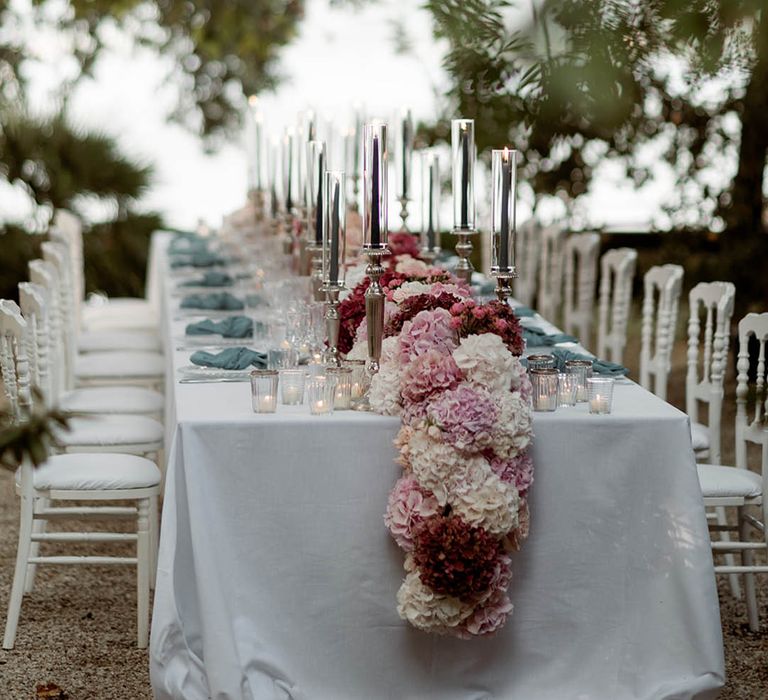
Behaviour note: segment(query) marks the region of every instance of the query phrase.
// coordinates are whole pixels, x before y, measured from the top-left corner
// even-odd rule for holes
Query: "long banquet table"
[[[176,368],[188,363],[189,351],[173,350],[185,322],[173,319],[174,300],[165,289],[165,332],[168,351],[170,442],[151,640],[151,681],[158,700],[433,700],[591,700],[715,698],[725,679],[718,606],[707,529],[685,415],[631,382],[616,384],[612,415],[590,416],[585,405],[534,415],[536,480],[530,494],[532,533],[520,553],[513,555],[512,616],[496,637],[465,641],[429,636],[408,626],[397,614],[395,596],[403,576],[402,559],[382,520],[389,490],[399,475],[393,444],[399,419],[347,411],[310,417],[307,407],[280,407],[274,416],[252,413],[248,383],[178,384]]]

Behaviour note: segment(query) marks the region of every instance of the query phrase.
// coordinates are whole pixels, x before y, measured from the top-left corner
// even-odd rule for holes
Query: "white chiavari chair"
[[[562,302],[564,248],[567,232],[562,226],[555,224],[542,228],[540,240],[539,281],[538,287],[537,310],[550,322],[557,324]]]
[[[631,309],[632,287],[637,257],[636,250],[628,248],[618,248],[607,251],[601,258],[601,270],[597,351],[597,356],[622,365],[627,336],[627,328]]]
[[[83,261],[84,261],[82,224],[79,218],[67,210],[57,210],[54,220],[54,228],[66,242],[73,267],[76,271],[74,275],[74,285],[78,317],[78,330],[90,331],[81,338],[81,351],[98,351],[118,348],[159,350],[158,324],[159,320],[157,309],[151,300],[140,298],[101,298],[98,304],[83,304],[85,289]],[[119,345],[120,336],[125,336],[125,331],[129,331],[133,338],[128,345]]]
[[[516,299],[526,306],[533,306],[538,276],[539,247],[538,238],[538,227],[534,219],[529,219],[517,228],[515,242],[515,264],[518,274],[513,283],[513,292]]]
[[[121,384],[142,386],[161,390],[164,385],[165,362],[161,353],[146,351],[129,351],[97,352],[78,354],[76,348],[76,312],[74,307],[71,262],[68,249],[62,243],[51,241],[41,244],[44,259],[56,268],[59,286],[58,290],[60,325],[64,342],[67,378],[66,387],[81,386],[116,385]]]
[[[739,343],[736,398],[737,412],[735,422],[735,467],[716,464],[698,464],[698,470],[705,506],[720,508],[736,508],[738,522],[735,528],[726,524],[725,519],[718,519],[717,524],[709,526],[715,531],[735,534],[733,539],[722,538],[712,543],[713,554],[738,553],[741,559],[740,565],[726,559],[726,565],[715,565],[715,572],[744,577],[744,587],[750,630],[759,631],[759,615],[755,584],[755,573],[768,573],[768,565],[755,564],[754,555],[755,551],[768,551],[768,501],[764,497],[768,490],[768,397],[766,393],[766,346],[768,342],[768,313],[749,313],[741,320],[738,327]],[[750,337],[756,338],[759,346],[754,385],[751,391],[749,377],[750,364],[749,347]],[[749,443],[760,446],[761,454],[758,471],[749,470]],[[750,540],[749,536],[754,528],[757,532],[760,541]],[[756,518],[750,511],[757,510],[759,514]],[[750,403],[754,407],[750,418]]]
[[[567,236],[564,249],[565,265],[564,313],[564,332],[577,336],[582,345],[587,348],[591,346],[595,299],[600,238],[597,233],[581,233]]]
[[[640,357],[640,385],[653,392],[662,399],[666,400],[669,373],[671,369],[671,360],[675,337],[684,269],[678,265],[669,264],[661,266],[654,266],[644,275],[644,296],[642,312],[641,348]]]
[[[25,458],[16,474],[16,489],[21,499],[19,541],[3,642],[3,649],[13,649],[25,588],[31,592],[34,579],[34,567],[38,564],[132,564],[137,566],[137,640],[139,648],[146,648],[148,639],[150,581],[157,531],[152,529],[150,511],[156,505],[161,475],[153,461],[135,455],[100,453],[96,454],[68,454],[51,456],[36,469]],[[4,387],[16,420],[21,422],[34,406],[31,384],[30,364],[25,351],[30,342],[27,324],[14,302],[1,302],[0,308],[0,365],[2,369]],[[82,518],[95,515],[135,518],[136,527],[134,532],[47,532],[37,522],[68,518]],[[64,545],[70,542],[136,542],[136,557],[40,555],[39,544],[46,543]],[[52,505],[68,501],[133,501],[133,506],[119,505],[101,507]]]

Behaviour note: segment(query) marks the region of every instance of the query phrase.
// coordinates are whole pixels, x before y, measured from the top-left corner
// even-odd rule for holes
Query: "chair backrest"
[[[716,281],[696,284],[689,293],[688,345],[686,385],[686,410],[692,421],[698,421],[698,400],[708,405],[709,459],[714,464],[720,463],[721,447],[721,427],[724,375],[727,364],[730,322],[734,310],[735,287],[732,283]],[[705,315],[703,347],[700,353],[701,321],[702,311]]]
[[[768,489],[768,433],[768,396],[766,392],[766,346],[768,342],[768,313],[748,313],[738,324],[739,346],[737,369],[737,383],[736,396],[737,410],[735,427],[736,441],[736,467],[747,468],[747,443],[752,442],[762,446],[762,460],[761,464],[764,494]],[[749,416],[749,370],[750,366],[749,353],[749,337],[755,337],[758,344],[758,355],[756,371],[753,411],[751,420]],[[763,506],[768,513],[768,506]]]
[[[49,353],[50,339],[50,331],[48,319],[48,291],[45,287],[29,282],[23,282],[18,284],[19,294],[19,303],[22,315],[28,324],[26,349],[30,367],[31,380],[33,385],[39,388],[46,400],[52,400],[52,384],[50,370],[50,357]]]
[[[601,358],[622,364],[627,335],[627,327],[631,308],[632,286],[635,271],[637,256],[636,250],[629,248],[618,248],[607,251],[601,258],[601,269],[597,355]]]
[[[66,209],[58,209],[54,217],[54,228],[51,233],[55,231],[65,239],[69,249],[74,277],[74,284],[77,307],[85,297],[84,262],[82,221],[74,214]]]
[[[74,304],[74,289],[72,283],[72,277],[71,260],[66,246],[61,243],[53,241],[42,242],[41,247],[43,258],[55,268],[58,278],[59,319],[64,356],[65,378],[64,387],[69,390],[74,384],[74,368],[77,344],[76,323]]]
[[[49,402],[54,403],[60,394],[68,388],[66,384],[67,378],[64,363],[64,345],[59,307],[59,288],[58,275],[53,265],[41,259],[37,259],[29,262],[28,266],[30,279],[33,284],[44,289],[46,302],[47,318],[48,351],[50,386]]]
[[[9,300],[0,300],[0,365],[4,390],[14,416],[18,421],[22,416],[23,409],[31,407],[32,403],[29,364],[26,351],[27,335],[27,325],[17,304]]]
[[[562,297],[564,246],[567,233],[565,229],[559,225],[551,225],[541,230],[540,243],[539,278],[537,304],[538,311],[550,322],[558,326]]]
[[[600,238],[598,233],[581,233],[567,236],[564,249],[565,267],[564,321],[564,332],[577,336],[582,346],[588,348],[592,346],[591,338],[594,311]]]
[[[668,264],[661,266],[654,266],[644,275],[644,295],[642,313],[642,325],[640,363],[640,384],[666,401],[668,378],[671,367],[671,357],[674,344],[684,270],[681,265]]]
[[[538,227],[534,219],[529,219],[517,228],[515,240],[515,264],[518,274],[513,283],[513,292],[516,299],[526,306],[533,306],[537,283],[539,254]]]

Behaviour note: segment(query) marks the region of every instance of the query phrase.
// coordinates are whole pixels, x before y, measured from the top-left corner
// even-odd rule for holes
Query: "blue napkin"
[[[191,355],[190,360],[193,364],[209,367],[232,370],[242,370],[252,366],[259,368],[266,368],[267,358],[265,353],[254,351],[244,347],[229,348],[217,353],[212,353],[204,351],[197,351]]]
[[[168,253],[173,256],[197,253],[202,252],[206,252],[208,248],[208,240],[191,235],[189,236],[178,236],[172,240],[168,249]]]
[[[196,267],[201,268],[227,264],[227,259],[212,253],[205,251],[199,251],[190,255],[186,255],[181,258],[172,260],[171,265],[172,268],[187,267]]]
[[[517,318],[531,317],[535,316],[537,312],[533,309],[529,307],[525,306],[517,306],[512,309],[514,313]]]
[[[248,294],[245,298],[246,306],[252,307],[256,307],[265,306],[269,303],[265,296],[261,294]]]
[[[605,360],[601,360],[588,355],[574,352],[565,348],[553,348],[552,353],[555,358],[555,362],[560,370],[564,370],[566,360],[593,360],[593,373],[601,375],[618,377],[626,375],[630,372],[627,368],[615,363]]]
[[[225,310],[240,310],[244,309],[244,302],[227,292],[217,292],[219,293],[199,294],[194,294],[186,296],[181,302],[181,308],[190,309]]]
[[[227,338],[244,338],[253,336],[253,322],[250,318],[243,316],[233,316],[224,319],[218,322],[208,319],[195,323],[187,325],[185,332],[186,335],[204,335],[217,334]]]
[[[195,279],[181,284],[182,287],[220,287],[232,285],[234,281],[232,277],[226,273],[215,271],[207,271],[202,278]]]
[[[523,336],[526,341],[528,347],[535,347],[552,346],[557,343],[568,342],[576,342],[577,340],[574,336],[563,333],[549,334],[537,328],[523,328]]]

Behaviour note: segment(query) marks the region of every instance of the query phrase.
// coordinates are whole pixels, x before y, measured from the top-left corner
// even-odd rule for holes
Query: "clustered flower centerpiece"
[[[512,577],[510,553],[519,549],[528,534],[527,494],[534,475],[529,450],[532,435],[529,379],[519,359],[523,346],[520,324],[509,308],[497,301],[482,305],[469,298],[468,290],[451,279],[438,281],[400,280],[386,290],[389,303],[379,372],[373,377],[369,397],[373,411],[401,417],[402,423],[396,442],[403,473],[390,495],[384,520],[396,543],[405,553],[405,579],[396,597],[400,617],[423,631],[466,638],[491,634],[502,627],[513,608],[507,593]],[[364,354],[365,335],[360,333],[351,354]]]

